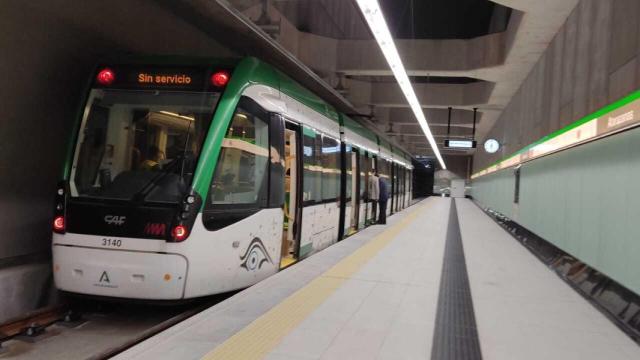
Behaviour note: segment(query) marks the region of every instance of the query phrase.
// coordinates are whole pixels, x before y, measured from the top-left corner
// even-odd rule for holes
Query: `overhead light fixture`
[[[159,113],[161,113],[165,115],[170,115],[168,116],[176,117],[187,120],[191,121],[195,121],[195,119],[196,118],[192,117],[181,115],[177,113],[166,111],[159,111]]]
[[[393,127],[393,123],[389,122],[388,124],[388,128],[387,128],[386,132],[390,134],[394,133]]]
[[[356,0],[357,3],[372,32],[404,95],[418,122],[437,158],[442,168],[446,170],[446,166],[441,155],[434,137],[430,129],[423,111],[412,86],[394,43],[378,2],[377,0]]]

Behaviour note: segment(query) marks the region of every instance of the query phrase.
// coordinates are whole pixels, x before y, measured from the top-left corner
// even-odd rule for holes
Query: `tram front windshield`
[[[70,184],[72,196],[79,197],[150,202],[179,202],[185,194],[191,182],[197,159],[210,124],[220,94],[215,92],[196,92],[144,90],[92,89],[78,137],[78,144],[75,151]]]

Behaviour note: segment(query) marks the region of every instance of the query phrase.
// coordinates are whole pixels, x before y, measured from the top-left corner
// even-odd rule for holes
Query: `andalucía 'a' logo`
[[[99,282],[111,283],[108,275],[106,271],[103,271],[103,272],[99,280]]]

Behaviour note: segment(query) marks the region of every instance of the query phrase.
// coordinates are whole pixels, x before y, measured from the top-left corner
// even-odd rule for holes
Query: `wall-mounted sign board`
[[[447,139],[445,140],[444,141],[444,146],[445,148],[454,149],[471,149],[476,148],[476,141],[474,140],[469,140],[451,139]]]
[[[550,134],[527,146],[515,153],[472,175],[472,179],[476,178],[544,156],[560,151],[632,128],[640,126],[640,89],[623,98],[606,106],[595,112],[580,119],[573,123]]]

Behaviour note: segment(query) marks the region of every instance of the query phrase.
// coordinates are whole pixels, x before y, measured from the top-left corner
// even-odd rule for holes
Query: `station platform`
[[[559,278],[468,199],[429,198],[389,218],[387,226],[372,226],[358,233],[122,353],[115,359],[482,359],[640,359],[640,347],[589,303]]]

